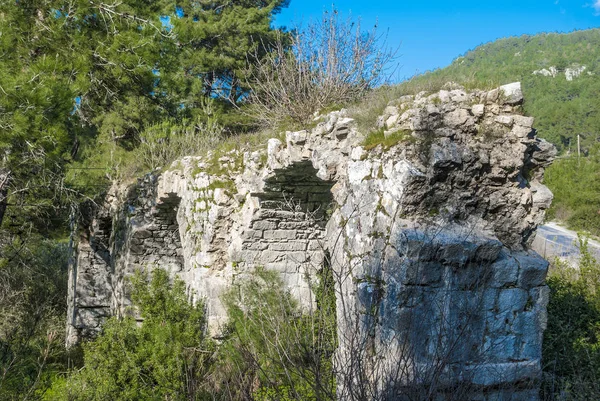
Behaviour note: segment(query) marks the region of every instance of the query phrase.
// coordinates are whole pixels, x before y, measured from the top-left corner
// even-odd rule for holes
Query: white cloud
[[[595,0],[592,6],[596,12],[596,15],[600,15],[600,0]]]

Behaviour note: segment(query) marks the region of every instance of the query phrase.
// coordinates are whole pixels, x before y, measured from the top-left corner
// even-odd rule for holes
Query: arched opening
[[[312,285],[317,278],[317,272],[322,269],[325,257],[325,228],[331,213],[333,199],[331,192],[334,182],[318,179],[316,170],[310,161],[303,161],[282,169],[277,169],[266,179],[263,192],[251,194],[259,199],[259,207],[254,214],[250,227],[242,236],[242,262],[249,267],[262,267],[279,272],[283,281],[297,299],[305,306],[311,305],[314,301]]]

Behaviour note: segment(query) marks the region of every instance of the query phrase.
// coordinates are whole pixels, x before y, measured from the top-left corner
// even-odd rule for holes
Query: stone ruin
[[[211,152],[203,157],[185,157],[160,174],[150,174],[126,190],[112,190],[102,207],[95,209],[81,225],[80,237],[71,269],[67,344],[98,334],[103,320],[110,315],[127,313],[129,302],[125,281],[135,270],[161,266],[185,281],[193,297],[205,299],[209,332],[217,336],[227,318],[220,296],[234,283],[260,267],[278,272],[289,290],[308,311],[316,300],[313,291],[319,269],[329,263],[334,273],[339,347],[336,357],[339,400],[361,399],[358,393],[368,387],[371,399],[502,400],[537,400],[541,368],[541,345],[549,293],[545,281],[548,263],[528,248],[553,196],[541,183],[544,170],[557,154],[552,145],[535,137],[532,118],[521,115],[522,93],[518,82],[490,91],[467,92],[461,88],[403,97],[390,103],[378,121],[377,133],[388,139],[380,145],[367,140],[346,110],[325,115],[311,131],[287,132],[284,139],[269,139],[266,149]]]

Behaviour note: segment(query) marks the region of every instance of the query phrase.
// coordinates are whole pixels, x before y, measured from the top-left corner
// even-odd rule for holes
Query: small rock
[[[484,114],[485,109],[485,105],[483,104],[476,104],[471,109],[474,116],[479,117],[483,116]]]
[[[489,103],[493,103],[497,101],[499,96],[499,89],[497,88],[487,92],[486,97],[486,102]]]
[[[351,159],[356,161],[361,160],[362,160],[365,154],[365,153],[364,149],[360,146],[353,148],[350,155]]]
[[[292,132],[287,131],[286,134],[286,142],[288,142],[288,144],[297,145],[303,145],[306,141],[308,136],[308,132],[306,130],[302,130],[304,131]]]
[[[214,191],[214,197],[213,195],[216,204],[219,205],[225,205],[229,202],[230,198],[225,189],[221,188],[216,188]]]
[[[513,116],[502,115],[495,117],[494,121],[500,124],[510,127],[513,125]]]
[[[399,118],[399,114],[395,114],[391,116],[385,121],[385,125],[389,128],[393,127],[397,122]]]
[[[503,95],[504,99],[504,104],[515,105],[521,103],[523,100],[523,95],[520,82],[513,83],[502,86],[499,88]]]
[[[515,125],[519,125],[527,128],[531,128],[533,127],[534,119],[533,117],[529,117],[517,115],[513,116],[513,117]]]

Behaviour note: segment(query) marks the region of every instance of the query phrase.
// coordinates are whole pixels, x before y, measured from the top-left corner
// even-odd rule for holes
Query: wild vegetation
[[[578,270],[568,264],[557,259],[551,267],[548,283],[551,293],[548,309],[548,327],[545,333],[543,347],[543,367],[544,371],[543,390],[544,400],[591,400],[600,398],[600,386],[598,380],[600,373],[600,263],[592,255],[587,246],[587,240],[580,238],[580,247],[581,253]]]
[[[278,75],[272,60],[285,53],[285,63],[322,79],[303,93],[313,100],[325,87],[329,96],[305,109],[302,122],[320,108],[360,98],[379,81],[382,65],[374,31],[364,37],[361,29],[347,30],[335,11],[325,15],[323,23],[293,34],[271,27],[272,16],[288,5],[288,0],[262,0],[194,2],[100,2],[51,0],[42,2],[23,1],[3,3],[0,15],[0,304],[0,399],[70,398],[75,399],[114,399],[119,389],[127,388],[122,400],[138,397],[197,398],[206,390],[198,387],[198,376],[219,387],[207,372],[219,362],[232,368],[243,362],[254,374],[231,373],[226,389],[268,399],[275,393],[321,399],[334,391],[330,364],[332,329],[318,330],[302,317],[290,296],[279,293],[273,299],[290,301],[279,317],[304,329],[305,335],[286,339],[286,347],[314,347],[317,333],[324,342],[311,357],[320,368],[315,372],[301,368],[303,355],[295,374],[284,368],[265,369],[277,362],[264,358],[275,354],[259,347],[262,326],[231,328],[239,340],[228,342],[230,362],[203,358],[213,345],[203,340],[200,307],[184,306],[180,285],[167,286],[163,277],[153,277],[170,290],[162,292],[140,277],[133,285],[144,323],[140,329],[132,318],[110,320],[98,342],[85,345],[81,361],[76,352],[68,354],[63,347],[69,232],[77,233],[78,203],[98,201],[111,183],[132,178],[151,169],[165,167],[181,156],[253,141],[263,135],[241,137],[244,133],[281,120],[281,113],[266,120],[255,114],[270,88],[258,85],[265,72]],[[302,75],[300,70],[288,69],[285,82],[290,84]],[[168,312],[148,309],[147,297],[164,306]],[[175,342],[161,352],[152,348],[168,337]],[[356,63],[350,75],[340,75],[344,61]],[[72,366],[84,366],[67,379],[58,377]],[[330,54],[325,48],[341,38],[346,39]],[[169,359],[170,369],[158,368],[158,360]],[[304,58],[317,49],[320,59]],[[113,339],[124,340],[121,348],[114,345]],[[244,347],[254,344],[258,347],[251,352]],[[266,385],[255,388],[257,378]],[[235,300],[230,300],[231,311],[235,311]],[[356,43],[344,34],[355,35]]]
[[[150,275],[139,272],[132,280],[132,301],[138,310],[130,310],[125,318],[113,317],[106,322],[102,335],[94,341],[83,345],[83,366],[64,377],[54,381],[52,388],[42,394],[44,400],[104,400],[201,399],[205,377],[214,359],[214,345],[204,334],[204,310],[202,302],[191,304],[186,293],[185,284],[177,279],[171,283],[167,272],[157,268]],[[144,320],[140,326],[137,320]]]
[[[66,309],[68,234],[78,219],[77,204],[98,199],[112,181],[164,164],[181,155],[212,143],[221,133],[245,131],[249,125],[247,118],[234,110],[248,90],[245,71],[266,53],[277,32],[271,25],[272,16],[288,3],[284,0],[215,1],[209,2],[182,1],[177,8],[172,2],[50,1],[5,1],[0,8],[0,310],[0,399],[38,399],[57,371],[65,370],[69,360],[64,348],[64,325]]]
[[[600,235],[600,145],[595,145],[590,148],[586,157],[568,156],[555,162],[545,173],[545,182],[552,190],[554,194],[554,204],[548,215],[548,219],[554,219],[568,223],[572,227],[598,235]]]
[[[100,338],[85,345],[81,359],[63,347],[67,284],[68,234],[77,218],[77,203],[99,198],[111,182],[167,165],[178,157],[208,149],[258,127],[290,124],[288,109],[299,110],[290,123],[306,125],[316,111],[349,103],[356,109],[360,125],[370,128],[389,100],[408,92],[435,90],[452,80],[474,87],[491,87],[521,79],[525,93],[524,112],[536,117],[538,133],[567,154],[574,155],[577,134],[582,136],[583,158],[565,157],[547,171],[547,182],[557,197],[551,215],[600,235],[597,132],[600,120],[595,97],[600,89],[600,30],[505,39],[480,47],[456,60],[450,67],[420,76],[400,86],[371,89],[381,83],[385,64],[395,52],[380,48],[376,33],[347,28],[333,13],[304,31],[288,32],[271,27],[272,16],[290,3],[286,0],[198,1],[168,2],[102,2],[49,0],[4,2],[0,11],[0,398],[8,400],[181,399],[334,400],[337,383],[331,367],[335,346],[335,309],[328,272],[323,272],[317,292],[317,309],[306,316],[274,276],[262,271],[228,295],[230,324],[220,346],[204,336],[202,304],[191,305],[180,281],[169,282],[163,271],[133,279],[133,300],[138,309],[125,319],[110,318]],[[551,301],[545,367],[548,377],[547,395],[570,393],[574,399],[597,398],[598,349],[597,324],[599,317],[597,263],[588,257],[580,276],[554,276],[549,282],[556,294]],[[534,70],[555,66],[560,70],[584,64],[588,69],[574,81],[531,74]],[[380,132],[372,132],[372,142],[385,141]],[[389,138],[386,146],[403,138]],[[134,316],[145,320],[140,327]]]
[[[325,278],[316,290],[317,310],[305,315],[275,273],[261,270],[237,287],[232,288],[227,295],[229,322],[219,345],[205,336],[203,303],[191,303],[182,280],[176,279],[171,283],[168,273],[160,268],[150,273],[139,273],[131,281],[133,306],[126,318],[111,317],[106,323],[102,334],[94,341],[83,344],[83,367],[65,373],[53,382],[52,387],[41,394],[44,400],[230,400],[335,400],[335,380],[332,367],[332,355],[336,346],[335,311],[332,307],[333,288],[329,287],[332,281]]]

